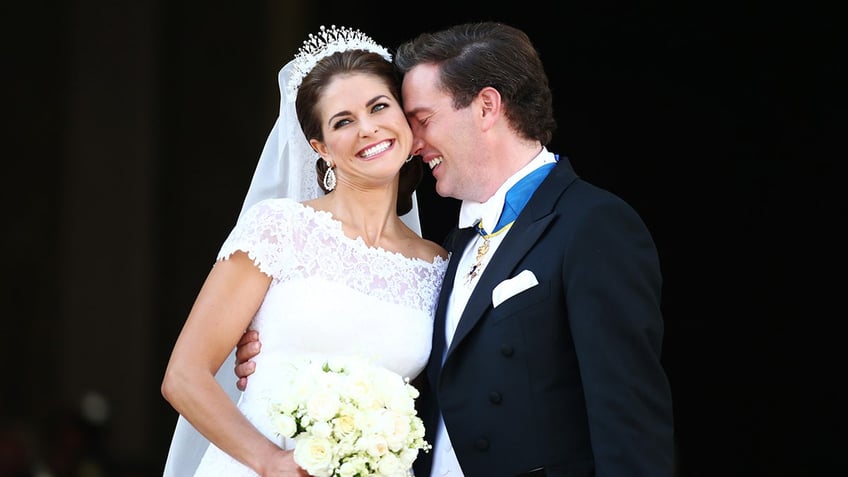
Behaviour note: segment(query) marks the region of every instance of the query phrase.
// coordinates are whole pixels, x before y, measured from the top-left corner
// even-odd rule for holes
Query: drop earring
[[[334,190],[336,183],[336,176],[331,163],[327,161],[324,162],[327,166],[323,179],[323,185],[327,192]]]

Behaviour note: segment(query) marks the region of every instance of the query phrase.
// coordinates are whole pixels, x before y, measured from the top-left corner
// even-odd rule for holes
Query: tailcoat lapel
[[[534,246],[557,215],[553,210],[558,198],[575,179],[576,175],[567,160],[563,157],[538,188],[486,266],[462,314],[447,354],[445,361],[492,305],[492,290],[502,281],[510,277],[521,260]],[[444,321],[448,293],[442,293],[436,320],[439,326],[441,347],[437,356],[441,357],[444,344]],[[456,266],[454,262],[447,272],[452,281],[456,273]],[[471,237],[461,243],[466,244]],[[447,292],[451,288],[442,288]],[[460,255],[462,249],[457,248]]]
[[[446,343],[445,333],[447,305],[454,285],[459,259],[468,243],[478,235],[474,227],[470,227],[462,229],[456,229],[455,233],[443,244],[452,255],[445,274],[435,315],[431,354],[428,369],[431,382],[437,382],[436,378],[440,370]]]
[[[465,337],[492,304],[492,291],[497,284],[509,277],[514,268],[521,259],[535,244],[555,216],[552,212],[529,224],[516,222],[479,277],[479,281],[469,299],[460,319],[448,352],[448,356]]]

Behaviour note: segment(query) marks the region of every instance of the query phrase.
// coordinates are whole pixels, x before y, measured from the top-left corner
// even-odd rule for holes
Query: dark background
[[[80,0],[60,3],[6,2],[2,7],[4,137],[2,171],[4,260],[2,365],[5,372],[0,421],[0,476],[35,475],[34,469],[51,469],[53,475],[160,476],[176,415],[159,393],[159,383],[172,345],[220,245],[234,223],[262,146],[278,112],[277,70],[290,59],[305,36],[322,24],[353,25],[390,47],[420,32],[470,20],[501,20],[526,30],[534,41],[549,72],[559,129],[549,149],[569,157],[580,175],[631,202],[653,232],[663,263],[666,334],[663,360],[673,387],[680,477],[845,475],[843,370],[837,366],[845,314],[837,300],[846,288],[841,256],[846,208],[837,188],[845,170],[844,17],[823,4],[755,2],[513,2],[505,7],[486,2],[292,1],[205,2],[182,0],[147,2]],[[425,236],[439,241],[456,218],[457,202],[435,196],[429,174],[419,192]],[[81,465],[102,474],[67,470]]]

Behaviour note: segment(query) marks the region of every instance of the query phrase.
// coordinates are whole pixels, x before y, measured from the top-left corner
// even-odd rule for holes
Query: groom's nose
[[[421,152],[425,144],[424,140],[420,138],[418,134],[416,134],[413,128],[413,138],[411,154],[414,155],[421,155]]]

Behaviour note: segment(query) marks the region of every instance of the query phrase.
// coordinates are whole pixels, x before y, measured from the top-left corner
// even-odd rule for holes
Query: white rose
[[[273,424],[278,433],[283,436],[289,438],[293,437],[297,429],[297,424],[294,418],[290,415],[278,413],[275,413],[272,417]]]
[[[287,390],[287,399],[296,403],[304,403],[309,397],[315,393],[316,385],[314,379],[307,375],[301,375],[295,380]]]
[[[419,451],[416,449],[405,448],[399,452],[398,457],[401,463],[403,468],[411,468],[413,463],[418,456]]]
[[[332,449],[332,444],[328,439],[309,436],[304,436],[297,439],[295,449],[293,454],[295,461],[311,475],[317,477],[330,477],[332,474],[333,454]]]
[[[405,467],[399,458],[391,453],[387,453],[380,458],[377,464],[377,469],[381,475],[389,477],[403,477],[408,476],[408,467]]]
[[[310,426],[309,431],[313,436],[328,439],[330,439],[332,432],[332,426],[327,422],[323,421],[319,421]]]
[[[349,380],[345,384],[344,393],[355,401],[360,403],[372,400],[369,396],[375,393],[372,387],[368,376],[360,374],[349,376]]]
[[[371,435],[364,438],[365,440],[365,446],[366,452],[370,455],[374,457],[380,457],[384,455],[389,452],[389,448],[387,443],[385,439],[381,436],[377,435]]]
[[[279,412],[293,415],[297,408],[300,401],[291,393],[288,388],[285,392],[281,392],[273,398],[272,412]]]
[[[370,473],[368,466],[368,461],[360,456],[354,456],[345,461],[340,467],[338,472],[341,477],[368,476]]]
[[[355,366],[355,360],[349,357],[333,356],[327,359],[325,363],[324,363],[329,370],[329,372],[337,374],[347,372],[351,367]]]
[[[378,424],[380,433],[386,438],[389,448],[393,451],[397,451],[406,446],[408,441],[411,430],[410,420],[406,415],[391,411],[387,411],[381,417]]]
[[[308,400],[306,407],[308,415],[313,419],[319,421],[327,421],[331,419],[337,414],[339,407],[339,396],[335,393],[328,390],[315,392]]]
[[[353,415],[347,414],[343,414],[333,419],[333,435],[337,436],[339,440],[343,440],[347,437],[356,433],[356,421]]]

